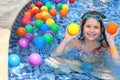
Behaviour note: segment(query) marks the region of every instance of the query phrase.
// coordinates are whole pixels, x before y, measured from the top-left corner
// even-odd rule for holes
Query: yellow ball
[[[46,24],[50,26],[55,23],[53,19],[47,19]]]
[[[40,10],[43,12],[44,11],[48,11],[48,8],[46,6],[42,6]]]
[[[42,17],[44,17],[49,14],[47,11],[43,11],[45,12],[42,12]]]
[[[79,25],[75,23],[71,23],[68,27],[67,30],[70,35],[75,35],[79,33],[80,29]]]
[[[35,7],[32,8],[32,10],[36,9],[40,9],[39,8],[35,6]]]
[[[63,4],[62,8],[63,10],[67,10],[68,11],[69,10],[69,6],[67,4]]]

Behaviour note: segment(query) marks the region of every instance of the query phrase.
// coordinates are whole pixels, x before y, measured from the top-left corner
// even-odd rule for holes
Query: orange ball
[[[44,18],[45,21],[48,19],[52,18],[52,16],[48,14],[49,15],[45,15]]]
[[[26,34],[26,32],[25,28],[21,27],[19,27],[16,31],[17,36],[22,37]]]
[[[28,16],[31,17],[31,13],[30,12],[26,12],[25,11],[24,16]]]
[[[30,4],[29,8],[31,9],[36,6],[34,5],[36,4]]]
[[[108,33],[112,34],[116,33],[116,32],[118,29],[118,24],[114,23],[115,22],[111,22],[107,25],[106,29]]]
[[[56,16],[57,12],[57,10],[53,8],[54,9],[50,9],[50,13],[52,16]]]
[[[43,18],[41,13],[38,13],[34,16],[36,20],[42,20]]]
[[[67,15],[67,11],[65,10],[61,10],[60,12],[60,16],[65,17]]]

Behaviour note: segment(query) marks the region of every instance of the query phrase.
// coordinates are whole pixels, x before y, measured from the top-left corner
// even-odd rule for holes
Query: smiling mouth
[[[90,33],[86,34],[91,37],[95,37],[97,35],[95,34],[88,34]]]

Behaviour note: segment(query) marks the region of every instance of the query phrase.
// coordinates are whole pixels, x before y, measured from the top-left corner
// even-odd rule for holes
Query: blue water
[[[21,11],[17,17],[14,23],[11,33],[10,41],[9,46],[9,54],[13,54],[12,53],[19,55],[19,56],[21,59],[20,65],[16,67],[9,67],[9,80],[98,80],[100,79],[89,74],[77,73],[73,72],[68,74],[54,74],[55,70],[55,69],[51,67],[46,64],[45,65],[44,59],[48,58],[51,51],[53,51],[63,39],[65,31],[66,26],[70,24],[71,23],[76,22],[74,23],[80,24],[81,20],[81,15],[89,10],[94,10],[99,11],[105,14],[107,18],[104,22],[105,22],[105,25],[112,21],[117,23],[120,27],[120,0],[106,0],[106,2],[101,2],[104,0],[76,0],[74,4],[69,4],[66,0],[62,0],[62,3],[66,3],[69,5],[70,9],[67,16],[63,18],[62,19],[58,13],[55,19],[57,25],[58,24],[60,27],[60,29],[58,33],[54,36],[54,40],[51,44],[47,45],[42,48],[39,49],[34,46],[33,42],[31,42],[28,48],[24,49],[20,48],[17,43],[19,39],[16,34],[16,29],[22,25],[20,23],[24,12],[28,9],[28,5],[31,3],[34,3],[38,0],[33,0],[33,1],[26,5]],[[41,55],[43,60],[41,65],[35,67],[31,66],[28,62],[28,56],[34,52],[38,53]],[[119,48],[120,48],[120,44],[118,44],[120,41],[120,32],[115,39],[115,41],[118,47]],[[37,31],[35,28],[33,35],[36,36],[41,34],[37,33]],[[72,58],[73,55],[72,54],[68,56],[71,58]],[[118,74],[114,74],[115,76]],[[120,69],[120,68],[118,69],[119,71]],[[107,64],[110,65],[112,64]]]

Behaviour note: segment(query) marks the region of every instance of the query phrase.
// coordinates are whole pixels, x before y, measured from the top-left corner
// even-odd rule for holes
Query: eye
[[[94,28],[98,29],[99,27],[98,26],[94,26]]]
[[[89,26],[85,26],[88,28],[92,27],[88,25]]]

